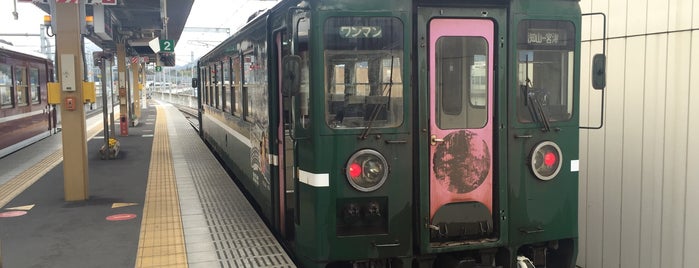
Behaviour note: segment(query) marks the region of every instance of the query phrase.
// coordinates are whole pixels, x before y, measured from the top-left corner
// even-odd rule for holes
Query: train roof
[[[0,50],[4,50],[26,55],[35,57],[43,59],[52,60],[46,55],[32,51],[23,49],[10,45],[4,43],[0,43]]]

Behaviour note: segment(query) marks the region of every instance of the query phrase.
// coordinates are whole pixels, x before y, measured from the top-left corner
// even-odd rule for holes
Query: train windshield
[[[333,17],[326,21],[324,30],[325,82],[326,123],[332,128],[362,128],[369,127],[376,128],[401,126],[403,119],[403,79],[402,75],[403,53],[403,25],[397,18],[383,17]]]
[[[517,46],[518,50],[518,61],[517,116],[519,121],[525,123],[540,122],[547,127],[549,122],[564,121],[571,119],[573,108],[573,93],[575,34],[573,23],[566,21],[523,20],[519,25]]]

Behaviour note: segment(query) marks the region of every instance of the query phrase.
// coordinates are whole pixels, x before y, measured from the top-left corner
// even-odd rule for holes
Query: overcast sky
[[[12,12],[14,11],[14,0],[0,0],[0,39],[12,42],[16,46],[25,47],[31,50],[39,51],[40,46],[38,34],[40,33],[40,26],[43,22],[43,18],[44,12],[32,4],[28,3],[17,3],[18,20],[14,20]],[[3,34],[32,34],[38,36],[6,36]]]
[[[245,25],[248,17],[258,10],[272,7],[278,1],[237,0],[195,0],[194,5],[189,16],[185,27],[229,28],[232,34],[236,30]],[[225,34],[209,33],[184,31],[180,39],[175,48],[177,65],[184,64],[191,61],[193,51],[195,58],[200,57],[229,36]]]
[[[276,0],[267,1],[253,0],[195,0],[185,27],[228,28],[233,32],[243,26],[250,15],[258,10],[268,8],[276,4]],[[45,13],[33,4],[21,2],[17,3],[18,20],[13,20],[14,0],[0,0],[0,38],[11,42],[16,46],[35,51],[40,51],[40,40],[38,36]],[[184,31],[175,47],[176,65],[184,65],[190,62],[192,57],[197,58],[204,54],[227,37],[226,34]],[[6,36],[6,34],[20,34],[24,36]]]

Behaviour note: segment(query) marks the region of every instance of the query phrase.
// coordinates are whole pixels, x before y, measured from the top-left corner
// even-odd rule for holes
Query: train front
[[[577,250],[577,187],[580,11],[577,2],[560,0],[540,1],[425,1],[387,1],[314,1],[290,12],[294,35],[292,39],[293,60],[284,61],[283,84],[291,88],[291,112],[297,182],[294,224],[296,236],[293,249],[302,267],[517,267],[528,263],[540,267],[574,267]]]
[[[365,1],[312,1],[309,8],[296,11],[292,18],[295,61],[291,65],[298,71],[292,72],[299,89],[292,94],[293,134],[298,181],[296,189],[295,251],[302,267],[346,267],[351,264],[359,264],[400,267],[402,257],[409,264],[413,249],[412,225],[413,219],[413,151],[410,73],[410,3],[403,1],[369,4]]]

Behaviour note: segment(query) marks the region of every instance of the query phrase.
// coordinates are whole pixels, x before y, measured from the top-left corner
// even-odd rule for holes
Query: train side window
[[[215,72],[215,68],[212,68],[212,66],[210,66],[206,69],[208,70],[209,80],[209,105],[213,107],[217,106],[216,105],[216,98],[215,89],[216,81]]]
[[[29,83],[31,95],[31,102],[32,104],[36,104],[40,103],[40,93],[41,91],[39,81],[39,70],[36,68],[30,68],[29,71]]]
[[[202,106],[205,102],[206,94],[204,89],[205,89],[206,80],[202,68],[197,67],[196,77],[197,76],[197,88],[194,90],[198,90],[197,94],[199,95],[201,102]]]
[[[242,71],[241,60],[239,56],[236,56],[233,62],[233,69],[234,83],[235,85],[233,94],[233,105],[234,105],[233,109],[234,115],[242,116],[241,112],[242,104]]]
[[[221,96],[220,89],[221,82],[220,79],[220,69],[219,71],[220,64],[214,64],[212,67],[212,76],[214,95],[213,93],[214,99],[215,107],[220,109],[220,100]]]
[[[11,69],[9,65],[4,64],[0,64],[0,108],[7,108],[12,107],[12,78]]]
[[[204,67],[206,68],[203,68],[203,73],[206,80],[205,88],[206,96],[206,103],[209,107],[211,104],[211,97],[212,99],[211,92],[211,76],[210,71],[208,67]]]
[[[24,106],[28,105],[28,93],[27,76],[27,72],[25,67],[14,67],[14,71],[15,91],[17,103],[18,106]]]
[[[226,57],[223,62],[223,88],[222,97],[223,101],[222,103],[223,109],[221,110],[225,111],[229,111],[229,110],[231,106],[231,98],[229,97],[231,90],[230,62],[230,58]]]
[[[202,81],[200,85],[200,89],[202,96],[202,103],[203,105],[208,104],[208,100],[209,96],[208,91],[208,83],[209,85],[208,73],[205,67],[201,67],[200,69],[200,73],[201,79]]]
[[[223,70],[223,62],[218,62],[220,63],[216,65],[216,69],[218,81],[217,90],[218,91],[217,106],[220,110],[224,110],[225,108],[225,83],[224,85],[225,80],[223,78],[224,75]]]
[[[255,107],[253,107],[253,95],[257,92],[255,92],[257,81],[254,75],[254,71],[257,67],[256,56],[251,53],[244,55],[244,68],[243,66],[244,73],[243,80],[244,78],[243,87],[243,116],[247,121],[251,121],[254,113]]]

